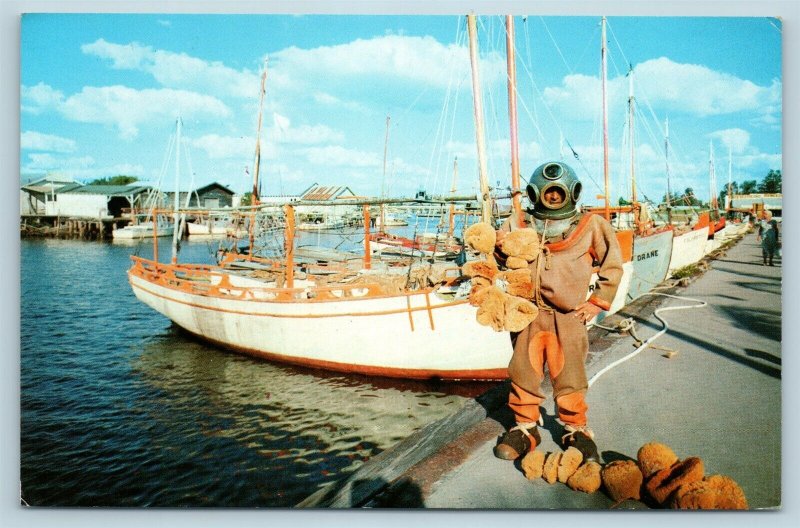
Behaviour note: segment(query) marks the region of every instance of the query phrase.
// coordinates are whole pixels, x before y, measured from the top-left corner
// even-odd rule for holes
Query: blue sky
[[[190,168],[197,186],[217,180],[239,193],[249,189],[255,143],[260,70],[268,58],[268,74],[262,135],[262,194],[298,193],[311,184],[348,185],[356,194],[408,196],[423,188],[435,194],[450,191],[454,157],[458,157],[458,191],[465,194],[477,190],[476,148],[464,16],[163,15],[35,14],[23,17],[21,39],[21,180],[56,172],[84,181],[126,173],[149,182],[157,182],[177,115],[183,121],[182,185],[189,186]],[[691,186],[701,198],[709,195],[709,148],[713,146],[718,190],[728,181],[730,152],[733,180],[761,179],[771,169],[782,169],[781,22],[775,18],[668,17],[608,17],[609,132],[612,199],[630,194],[629,147],[627,137],[628,64],[634,65],[636,179],[638,192],[658,201],[665,191],[664,122],[670,120],[670,170],[673,191]],[[600,79],[600,16],[547,17],[515,16],[521,165],[523,179],[544,160],[565,159],[585,182],[589,204],[603,188]],[[501,16],[480,16],[478,25],[490,184],[506,188],[510,182],[504,22]],[[383,158],[386,116],[391,118],[385,180]],[[166,191],[173,188],[171,168],[163,180]],[[577,161],[565,146],[567,141],[578,154]]]

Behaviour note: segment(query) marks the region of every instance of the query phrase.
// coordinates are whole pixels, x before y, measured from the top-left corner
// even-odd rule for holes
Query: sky
[[[240,194],[251,188],[258,119],[260,75],[266,65],[267,74],[261,134],[261,195],[297,194],[313,184],[346,185],[358,196],[412,196],[419,190],[446,195],[455,181],[459,195],[478,192],[478,173],[472,89],[465,16],[313,15],[56,14],[24,14],[21,25],[20,182],[54,173],[85,182],[124,173],[173,191],[175,176],[172,142],[178,117],[181,121],[180,188],[219,182]],[[659,202],[665,193],[667,166],[673,192],[690,187],[705,201],[711,193],[710,158],[712,149],[717,192],[729,181],[760,180],[771,170],[782,169],[782,117],[781,20],[763,17],[609,17],[607,25],[607,70],[610,196],[631,197],[631,150],[638,197]],[[530,16],[514,16],[521,175],[524,183],[538,164],[558,159],[570,164],[584,183],[584,203],[595,204],[603,191],[601,16]],[[500,189],[510,186],[510,152],[504,16],[479,16],[478,49],[490,186]],[[632,67],[634,149],[630,148],[628,114]],[[669,157],[665,156],[666,120],[669,124]]]

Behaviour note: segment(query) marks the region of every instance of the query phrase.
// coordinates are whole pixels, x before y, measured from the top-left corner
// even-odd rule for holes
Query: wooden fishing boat
[[[365,247],[361,271],[343,278],[315,272],[313,264],[294,262],[294,204],[283,205],[286,222],[284,257],[279,261],[258,260],[253,251],[258,200],[258,171],[261,116],[259,112],[251,218],[250,251],[246,256],[228,252],[218,266],[179,264],[174,257],[170,264],[158,262],[157,253],[152,260],[135,257],[128,273],[129,282],[137,298],[191,334],[216,345],[266,359],[315,368],[387,377],[496,380],[505,378],[512,351],[509,336],[476,323],[476,308],[468,304],[465,289],[459,290],[458,269],[452,266],[452,274],[436,281],[428,279],[411,284],[421,268],[409,268],[399,277],[400,291],[393,291],[385,278],[370,274],[371,264],[369,206],[382,202],[363,202]],[[471,25],[470,52],[475,54],[474,19]],[[484,170],[480,172],[481,188],[489,192]],[[266,67],[262,76],[261,103],[263,107]],[[485,220],[490,222],[491,207],[487,199]],[[459,201],[457,196],[436,202],[440,208],[447,201]],[[479,92],[473,94],[477,105],[481,101]],[[479,137],[483,128],[476,123]],[[475,62],[472,75],[478,76]]]

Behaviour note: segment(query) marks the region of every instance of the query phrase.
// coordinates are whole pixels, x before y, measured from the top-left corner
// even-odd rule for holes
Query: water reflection
[[[260,471],[264,480],[278,479],[283,481],[285,499],[292,496],[299,500],[320,485],[342,477],[379,452],[393,445],[427,424],[459,410],[468,397],[479,395],[491,386],[485,383],[430,383],[348,376],[279,365],[218,350],[188,338],[184,333],[173,328],[149,341],[132,363],[132,374],[159,394],[153,406],[159,411],[153,415],[167,427],[177,427],[176,434],[209,439],[226,439],[259,457],[259,462],[243,471]]]

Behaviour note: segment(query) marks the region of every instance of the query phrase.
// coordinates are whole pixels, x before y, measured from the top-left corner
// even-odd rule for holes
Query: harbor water
[[[285,507],[293,505],[319,488],[350,473],[367,460],[431,422],[457,411],[467,398],[480,394],[491,386],[484,383],[415,382],[351,376],[295,368],[246,357],[199,342],[135,299],[126,278],[131,255],[152,256],[152,242],[117,243],[46,239],[21,241],[21,497],[30,506],[168,506]],[[185,241],[181,261],[213,263],[217,241]],[[169,259],[170,239],[160,240],[161,262]]]

